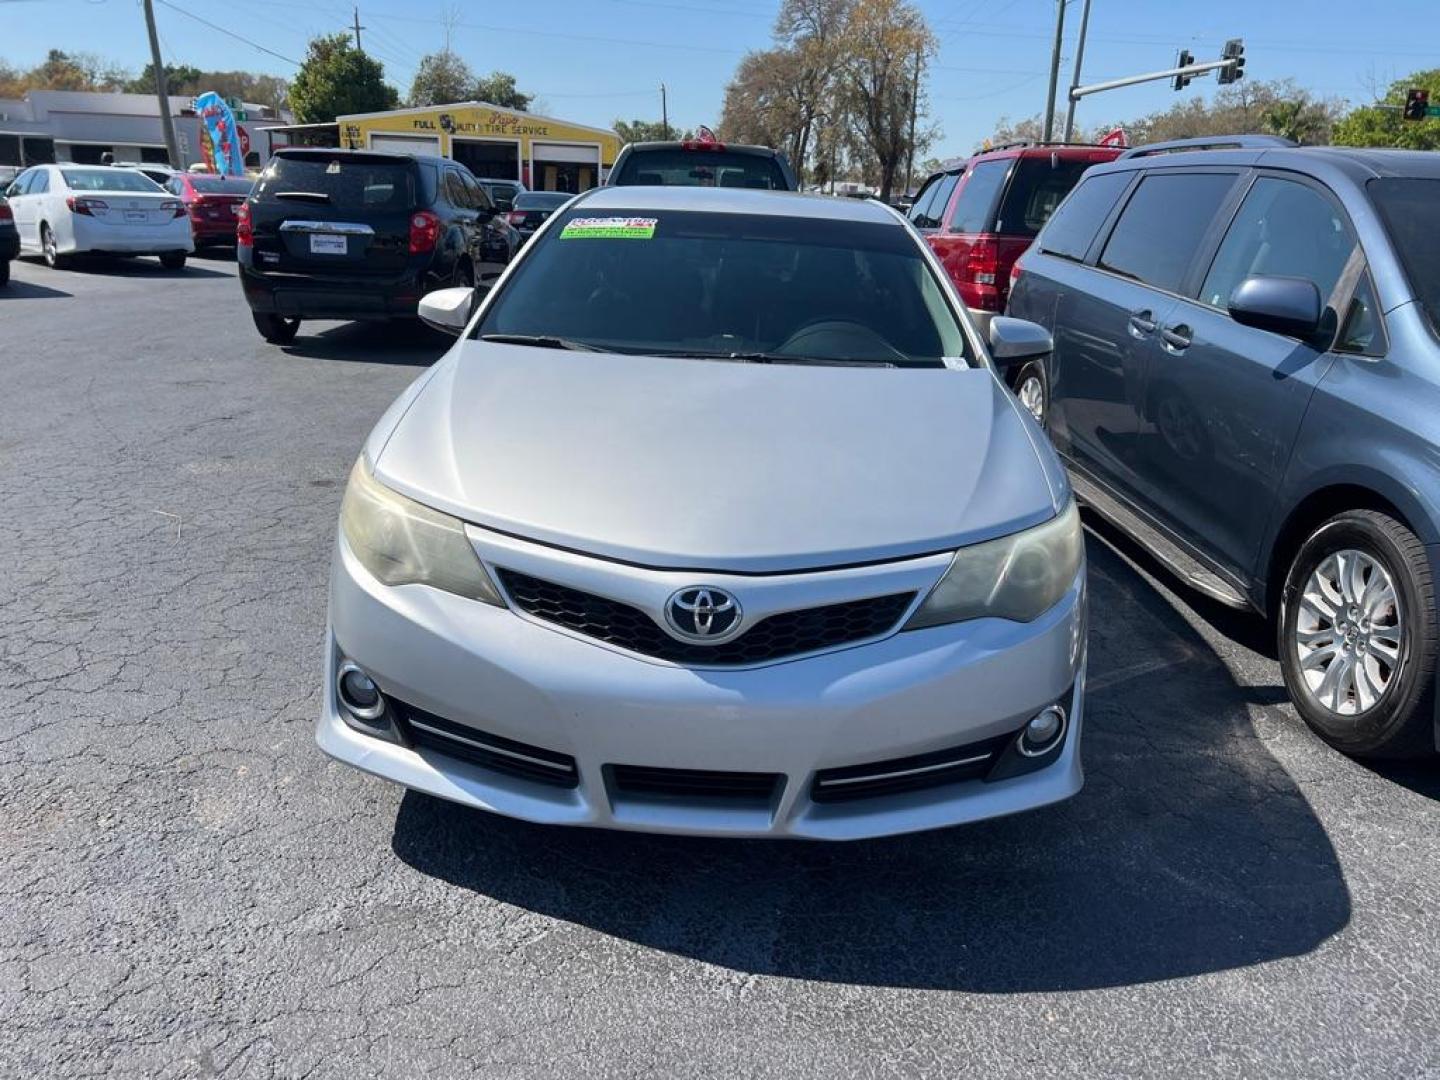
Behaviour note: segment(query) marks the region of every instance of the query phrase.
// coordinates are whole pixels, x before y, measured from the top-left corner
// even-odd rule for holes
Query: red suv
[[[1005,309],[1012,266],[1089,166],[1116,159],[1124,150],[1116,147],[1027,143],[1004,146],[949,163],[926,180],[908,214],[910,222],[926,237],[983,332],[991,318]],[[1005,372],[1009,384],[1037,417],[1044,416],[1044,379],[1027,386],[1025,380],[1027,365]]]

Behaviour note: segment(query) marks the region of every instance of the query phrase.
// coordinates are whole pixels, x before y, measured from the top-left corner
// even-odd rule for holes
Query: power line
[[[157,0],[158,3],[218,32],[242,42],[257,50],[299,67],[301,62],[274,51],[225,27],[210,21],[187,10],[168,0]]]

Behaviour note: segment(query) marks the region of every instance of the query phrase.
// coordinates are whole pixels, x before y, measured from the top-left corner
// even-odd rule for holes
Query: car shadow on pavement
[[[0,301],[8,299],[39,299],[70,298],[73,294],[65,291],[18,280],[12,276],[8,284],[0,287]]]
[[[409,791],[401,801],[391,845],[400,859],[424,873],[490,898],[651,947],[747,973],[854,984],[1001,993],[1102,988],[1218,972],[1307,953],[1348,924],[1351,900],[1334,849],[1302,794],[1254,733],[1246,695],[1181,615],[1114,552],[1091,540],[1091,597],[1106,617],[1093,623],[1085,737],[1086,788],[1076,799],[1056,807],[958,829],[847,845],[775,841],[707,840],[541,827],[489,815]]]
[[[438,359],[454,343],[454,338],[433,329],[417,320],[348,321],[316,332],[309,332],[310,325],[302,322],[299,335],[291,344],[281,347],[286,354],[303,358],[403,365],[428,366]]]
[[[191,260],[181,269],[168,269],[162,266],[156,258],[142,256],[132,258],[84,255],[71,257],[60,267],[60,272],[69,272],[87,275],[168,279],[233,277],[229,273],[197,266]],[[43,268],[44,264],[32,259],[34,264]]]

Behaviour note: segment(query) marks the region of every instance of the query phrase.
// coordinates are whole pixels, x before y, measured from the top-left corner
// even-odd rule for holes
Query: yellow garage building
[[[341,147],[438,154],[465,164],[478,177],[518,180],[533,190],[580,192],[600,184],[617,156],[621,143],[615,132],[503,108],[484,102],[472,101],[440,106],[413,108],[337,117]]]

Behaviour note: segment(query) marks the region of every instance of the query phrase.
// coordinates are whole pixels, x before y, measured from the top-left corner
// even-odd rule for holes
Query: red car
[[[236,208],[245,201],[254,184],[249,177],[230,177],[201,173],[177,173],[163,186],[184,201],[190,220],[196,249],[216,245],[234,246],[236,242]]]
[[[1004,146],[949,163],[926,180],[908,214],[909,220],[927,239],[983,332],[992,317],[1006,309],[1012,267],[1088,166],[1116,159],[1124,150],[1117,147],[1028,143]],[[1027,364],[1005,373],[1010,386],[1037,417],[1043,415],[1045,387],[1043,378],[1026,387]]]

